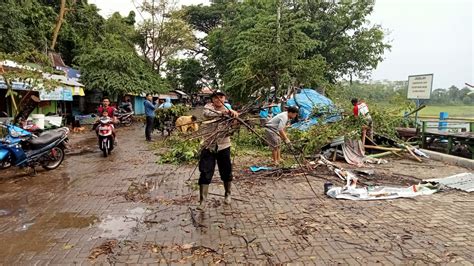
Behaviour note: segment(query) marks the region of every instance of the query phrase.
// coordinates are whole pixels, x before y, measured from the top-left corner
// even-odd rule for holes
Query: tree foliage
[[[162,66],[166,64],[167,60],[172,58],[179,52],[183,50],[194,48],[194,37],[190,27],[182,17],[182,12],[176,11],[172,1],[166,0],[149,1],[145,0],[140,8],[145,14],[149,14],[150,19],[145,19],[138,27],[138,31],[140,35],[139,41],[139,45],[141,52],[147,59],[150,63],[153,69],[158,71],[162,70]]]
[[[37,0],[6,0],[0,2],[0,52],[9,53],[20,53],[37,49],[41,51],[46,51],[49,43],[50,35],[52,32],[54,20],[56,15],[54,10],[51,6],[43,5]]]
[[[42,73],[45,72],[54,73],[48,57],[41,53],[35,50],[30,52],[14,53],[7,54],[7,53],[0,52],[0,62],[7,60],[17,63],[17,67],[5,67],[0,63],[0,78],[6,85],[7,91],[5,96],[10,98],[13,105],[13,115],[16,116],[19,111],[17,100],[21,100],[18,93],[13,90],[13,82],[20,82],[24,84],[24,89],[31,91],[35,88],[41,88],[47,90],[55,89],[60,84],[53,80],[44,78]]]
[[[380,26],[370,24],[367,18],[373,10],[373,1],[366,0],[362,1],[284,0],[268,1],[251,0],[247,1],[218,1],[210,6],[193,6],[185,8],[186,18],[193,28],[209,34],[199,43],[204,47],[200,51],[215,69],[214,78],[220,80],[233,96],[245,97],[261,87],[275,86],[281,93],[288,87],[302,83],[308,86],[326,86],[343,77],[366,77],[382,59],[382,54],[390,46],[383,41],[384,33]]]
[[[446,89],[440,88],[433,91],[431,97],[430,102],[437,104],[444,105],[453,105],[462,104],[467,105],[474,104],[474,91],[467,87],[460,89],[453,85]]]
[[[202,86],[201,81],[203,77],[203,73],[204,69],[199,60],[192,58],[185,59],[173,59],[168,61],[166,69],[166,79],[171,89],[179,89],[189,93],[197,92]]]
[[[139,54],[136,48],[146,42],[147,35],[142,35],[135,24],[135,12],[130,12],[128,16],[123,17],[117,13],[105,20],[99,13],[99,9],[94,4],[90,4],[85,0],[80,1],[67,1],[64,19],[59,31],[55,50],[60,53],[64,61],[68,65],[80,68],[83,74],[81,78],[87,89],[95,89],[104,90],[110,93],[156,91],[164,91],[166,88],[158,72],[154,71],[147,58]],[[0,51],[7,54],[39,51],[46,53],[53,37],[53,30],[56,24],[60,7],[60,1],[41,0],[23,0],[17,1],[7,0],[0,2]],[[187,26],[177,13],[167,18],[159,39],[155,40],[156,46],[163,50],[163,58],[176,53],[182,48],[187,46],[192,35],[180,34]]]
[[[81,79],[88,88],[100,90],[115,94],[124,93],[135,93],[161,91],[165,89],[162,83],[161,79],[137,53],[133,41],[136,36],[133,23],[129,22],[130,17],[123,17],[119,14],[115,13],[105,22],[103,40],[91,47],[84,47],[88,52],[83,53],[75,59],[81,70],[82,74]],[[117,32],[121,32],[120,36]]]

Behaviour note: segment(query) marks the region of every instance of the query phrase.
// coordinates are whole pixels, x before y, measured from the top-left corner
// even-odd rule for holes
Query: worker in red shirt
[[[369,109],[367,105],[364,101],[355,98],[351,100],[352,105],[354,106],[353,111],[354,116],[363,118],[365,122],[362,128],[362,140],[363,144],[365,144],[365,140],[367,136],[370,140],[373,140],[373,121],[371,116],[369,112]]]
[[[98,107],[98,112],[99,116],[102,116],[102,113],[105,111],[107,111],[109,117],[113,119],[115,119],[115,114],[113,113],[117,110],[114,107],[110,106],[110,100],[108,97],[104,97],[102,100],[102,105]]]

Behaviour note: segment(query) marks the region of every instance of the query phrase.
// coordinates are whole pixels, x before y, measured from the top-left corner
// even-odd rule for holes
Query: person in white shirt
[[[287,111],[281,113],[275,116],[271,119],[265,124],[266,132],[266,139],[268,143],[272,149],[272,159],[274,164],[276,165],[280,164],[281,160],[281,139],[287,144],[291,143],[286,133],[285,129],[288,121],[293,119],[297,117],[299,111],[297,107],[291,106],[287,108]]]

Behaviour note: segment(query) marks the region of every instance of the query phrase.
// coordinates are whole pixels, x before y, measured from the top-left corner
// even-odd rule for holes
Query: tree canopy
[[[373,1],[366,0],[362,1],[286,0],[265,1],[249,0],[247,1],[216,1],[210,6],[192,6],[186,8],[186,18],[195,30],[199,30],[209,34],[199,42],[204,47],[200,51],[215,69],[215,76],[230,93],[240,97],[248,96],[251,92],[263,87],[274,86],[281,92],[290,86],[298,85],[302,83],[308,86],[318,87],[333,83],[343,77],[366,77],[383,58],[383,52],[391,46],[383,41],[384,33],[379,25],[371,25],[367,18],[373,10]]]
[[[86,89],[95,89],[117,94],[122,93],[155,92],[167,90],[166,84],[161,77],[159,70],[154,68],[145,54],[141,54],[137,48],[147,40],[135,23],[135,12],[130,12],[128,16],[122,17],[118,12],[106,19],[99,14],[99,9],[93,4],[89,4],[87,0],[80,1],[66,1],[66,8],[63,21],[60,28],[55,47],[55,52],[59,52],[66,64],[81,69],[81,82],[85,84]],[[7,54],[29,52],[36,50],[46,54],[53,38],[53,31],[55,27],[60,9],[60,1],[38,0],[23,0],[19,1],[8,0],[0,2],[0,52]],[[166,35],[156,43],[167,49],[162,61],[167,56],[176,53],[181,47],[181,39],[171,38],[179,35],[181,28],[186,26],[184,21],[171,20],[166,22],[165,33],[172,32],[173,36]],[[170,53],[169,47],[174,47]]]
[[[367,19],[373,10],[374,2],[370,0],[351,1],[299,0],[215,0],[208,6],[196,5],[178,9],[168,0],[142,1],[138,8],[143,21],[137,25],[134,11],[124,17],[117,13],[108,18],[100,16],[98,7],[85,1],[66,1],[66,9],[62,8],[60,1],[40,0],[5,0],[0,3],[0,52],[7,53],[37,50],[46,53],[51,42],[60,10],[65,11],[55,47],[67,64],[79,68],[83,74],[81,80],[87,88],[107,91],[111,93],[154,91],[163,91],[171,87],[178,87],[190,92],[198,90],[201,83],[208,83],[225,88],[233,96],[244,99],[257,90],[274,86],[279,94],[283,94],[287,88],[301,84],[314,87],[330,86],[342,78],[358,78],[368,76],[383,58],[383,53],[390,47],[384,40],[384,32],[380,26],[371,24]],[[194,59],[182,60],[185,51],[189,51]],[[192,29],[202,34],[193,35]],[[166,73],[166,81],[161,77]]]

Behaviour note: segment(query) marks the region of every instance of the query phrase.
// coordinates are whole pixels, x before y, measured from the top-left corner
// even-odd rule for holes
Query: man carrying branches
[[[203,148],[200,155],[199,165],[200,177],[198,182],[200,189],[200,200],[199,209],[204,210],[206,206],[206,202],[208,194],[208,189],[215,171],[216,161],[221,178],[224,183],[225,193],[224,204],[231,204],[231,185],[233,177],[232,174],[232,169],[231,154],[230,150],[231,144],[229,132],[229,128],[220,128],[223,127],[229,127],[235,124],[234,118],[236,118],[240,115],[235,111],[225,105],[226,95],[221,91],[216,91],[211,96],[211,102],[205,105],[203,113],[204,117],[209,119],[216,118],[228,118],[228,123],[214,123],[209,130],[212,130],[213,134],[205,139]]]

